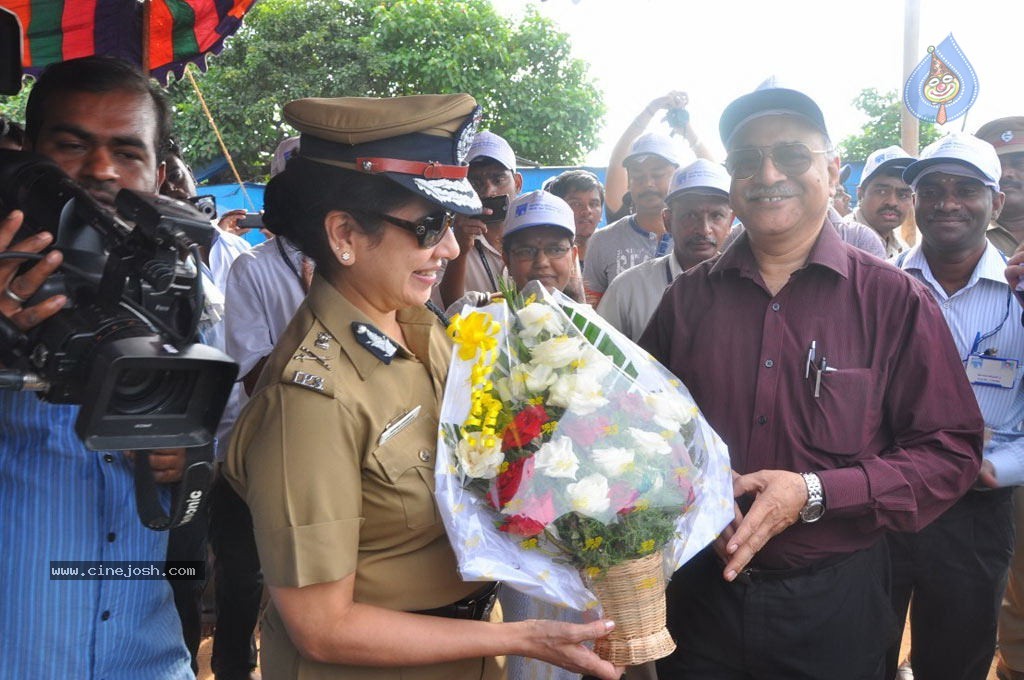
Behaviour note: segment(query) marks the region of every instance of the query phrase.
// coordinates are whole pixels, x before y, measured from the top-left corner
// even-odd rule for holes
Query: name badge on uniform
[[[1011,390],[1015,385],[1020,361],[1016,359],[1009,359],[981,354],[970,354],[965,363],[965,367],[968,379],[972,385],[992,386]]]
[[[407,412],[394,419],[386,425],[385,429],[378,439],[378,446],[382,445],[391,438],[392,438],[413,422],[420,412],[421,406],[418,405]]]

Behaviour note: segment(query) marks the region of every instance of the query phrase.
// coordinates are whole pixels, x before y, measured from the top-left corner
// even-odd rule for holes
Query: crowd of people
[[[480,127],[483,113],[469,94],[301,99],[284,104],[283,117],[300,135],[284,141],[275,155],[262,218],[271,238],[254,248],[238,235],[238,212],[212,219],[213,242],[201,251],[204,300],[199,336],[234,359],[240,371],[217,432],[216,469],[209,502],[192,522],[168,532],[150,531],[136,517],[133,468],[147,464],[162,486],[181,479],[185,449],[156,449],[147,453],[87,450],[74,431],[78,406],[45,402],[26,392],[0,391],[0,501],[8,568],[0,589],[3,677],[190,678],[197,672],[203,580],[51,580],[50,561],[203,561],[212,552],[216,618],[211,665],[216,678],[605,678],[985,679],[994,662],[1002,680],[1024,679],[1024,556],[1013,550],[1024,523],[1024,426],[1024,296],[1016,294],[1024,268],[1024,117],[994,119],[972,134],[950,133],[915,154],[891,145],[864,158],[852,205],[843,187],[843,167],[818,103],[799,91],[767,85],[731,101],[718,122],[726,158],[712,158],[686,112],[687,94],[674,91],[646,105],[614,147],[604,184],[590,172],[570,169],[526,194],[509,141]],[[446,319],[532,280],[589,306],[679,377],[730,450],[736,516],[716,540],[675,573],[666,592],[668,626],[678,649],[656,663],[622,669],[600,658],[586,645],[615,627],[487,583],[462,581],[432,493],[439,411],[451,354]],[[121,188],[191,199],[198,187],[173,138],[172,113],[162,92],[135,68],[113,58],[91,57],[51,65],[32,88],[23,124],[0,119],[1,146],[46,156],[108,210]],[[51,233],[22,230],[24,214],[13,209],[0,220],[0,252],[43,253],[32,262],[0,258],[0,312],[8,325],[29,334],[69,303],[42,286],[64,262]],[[673,136],[646,129],[662,110]],[[910,626],[910,654],[899,655],[905,626]]]

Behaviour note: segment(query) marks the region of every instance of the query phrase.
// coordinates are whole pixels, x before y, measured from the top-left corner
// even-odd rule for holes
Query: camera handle
[[[181,481],[172,485],[171,515],[166,514],[160,502],[159,490],[148,460],[148,452],[136,450],[135,469],[135,491],[138,514],[144,525],[153,530],[161,531],[179,527],[193,520],[205,502],[212,482],[213,470],[212,464],[213,454],[213,442],[202,446],[186,448],[186,466]]]

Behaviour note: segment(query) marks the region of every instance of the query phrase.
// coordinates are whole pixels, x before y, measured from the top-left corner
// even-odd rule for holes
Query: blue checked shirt
[[[1024,386],[1021,381],[1024,370],[1024,327],[1021,323],[1021,310],[1004,278],[1005,260],[996,247],[987,242],[986,249],[965,287],[948,296],[935,278],[919,245],[891,261],[927,286],[938,303],[962,358],[966,360],[970,353],[990,351],[996,357],[1018,360],[1016,383],[1012,389],[976,384],[971,384],[985,421],[987,438],[983,457],[993,463],[1000,486],[1024,485]]]
[[[46,404],[31,394],[0,391],[0,564],[0,638],[3,642],[0,669],[1,678],[74,678],[78,680],[154,680],[194,678],[167,580],[50,580],[49,561],[164,561],[168,534],[145,529],[137,516],[131,463],[120,453],[93,452],[85,449],[73,431],[78,407]]]

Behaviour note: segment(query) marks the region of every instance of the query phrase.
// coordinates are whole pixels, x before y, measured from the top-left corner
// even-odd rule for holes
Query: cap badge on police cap
[[[483,111],[482,107],[477,106],[456,134],[456,162],[460,165],[465,164],[467,155],[481,124]]]
[[[1000,135],[1000,139],[1005,143],[1010,143],[1014,138],[1014,134],[1012,130],[1007,130]]]
[[[286,121],[301,132],[299,155],[311,161],[371,174],[378,174],[443,207],[462,214],[479,214],[482,209],[479,198],[467,179],[468,168],[464,163],[466,152],[478,127],[481,111],[469,94],[450,95],[417,95],[388,98],[341,97],[335,98],[308,98],[290,102],[283,108]]]

